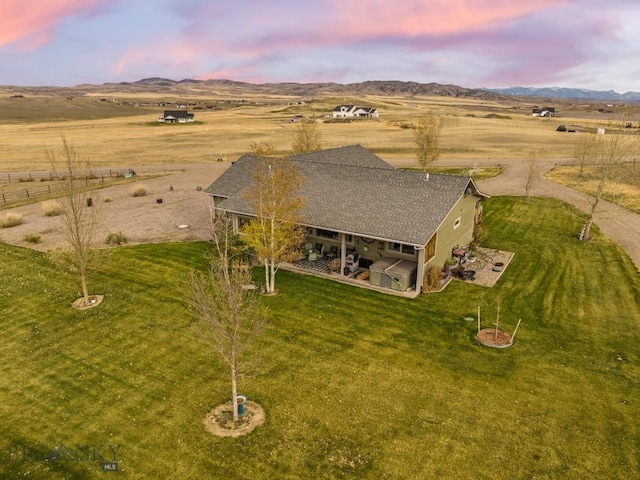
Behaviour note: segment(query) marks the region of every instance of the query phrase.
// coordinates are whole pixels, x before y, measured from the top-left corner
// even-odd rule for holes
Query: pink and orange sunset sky
[[[193,0],[2,0],[0,7],[0,84],[29,86],[42,85],[71,86],[84,83],[129,82],[149,77],[211,79],[228,79],[254,83],[277,82],[328,82],[349,83],[370,80],[397,80],[454,84],[465,87],[556,86],[601,90],[640,91],[640,0]]]

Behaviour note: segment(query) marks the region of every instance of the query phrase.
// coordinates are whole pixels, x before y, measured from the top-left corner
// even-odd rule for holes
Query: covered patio
[[[280,266],[287,270],[303,274],[316,276],[329,279],[346,284],[406,298],[416,298],[420,293],[413,287],[406,291],[396,290],[381,286],[375,285],[370,282],[368,269],[353,276],[347,275],[341,275],[339,272],[331,271],[330,263],[336,259],[323,258],[312,262],[305,258],[290,263],[284,263]],[[366,271],[367,275],[363,275]]]

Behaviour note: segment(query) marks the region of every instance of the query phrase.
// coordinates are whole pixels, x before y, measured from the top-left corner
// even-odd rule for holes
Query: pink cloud
[[[263,83],[267,81],[264,77],[258,74],[255,67],[255,64],[250,64],[242,65],[231,67],[222,67],[195,77],[197,80],[226,79],[237,80],[242,79],[242,81],[253,83]]]
[[[172,73],[172,77],[223,78],[258,82],[290,78],[295,70],[295,81],[365,77],[375,70],[377,76],[393,77],[407,71],[420,78],[453,76],[454,82],[464,73],[466,79],[477,84],[531,83],[531,78],[552,79],[587,62],[598,54],[597,44],[609,41],[616,35],[615,14],[592,5],[586,11],[577,0],[537,0],[533,2],[515,2],[507,0],[405,0],[401,3],[384,0],[317,0],[313,3],[283,1],[237,0],[227,4],[199,1],[173,6],[171,12],[176,20],[171,36],[154,35],[126,52],[115,68],[116,73],[132,76],[150,69],[157,75]]]
[[[387,0],[320,0],[312,6],[287,5],[287,7],[264,3],[250,5],[252,14],[240,22],[244,28],[243,32],[224,30],[225,34],[235,38],[236,47],[261,52],[276,48],[288,48],[299,49],[321,45],[327,46],[384,41],[396,39],[408,42],[415,38],[428,38],[433,40],[474,32],[491,32],[499,30],[505,25],[550,9],[556,9],[566,4],[570,4],[572,0],[538,0],[534,2],[516,2],[509,0],[404,0],[400,3]],[[187,18],[198,35],[210,35],[211,30],[203,29],[210,11],[190,11]]]
[[[534,2],[515,2],[511,0],[431,0],[427,3],[423,0],[404,0],[398,3],[385,0],[359,0],[348,2],[341,0],[326,0],[337,19],[331,24],[333,33],[341,32],[347,36],[363,38],[393,35],[411,36],[426,35],[434,36],[455,34],[463,32],[491,30],[506,22],[565,4],[570,0],[538,0]]]
[[[0,48],[13,44],[19,44],[23,50],[31,51],[52,41],[57,24],[69,17],[82,14],[87,15],[94,14],[96,7],[113,3],[108,0],[48,0],[44,2],[40,2],[17,0],[2,0],[0,20]]]
[[[127,49],[117,62],[113,68],[114,74],[120,74],[130,69],[140,69],[141,66],[154,65],[162,65],[169,69],[184,69],[197,63],[201,57],[200,53],[196,46],[185,42],[165,44],[164,38],[155,38],[144,46],[132,47]]]

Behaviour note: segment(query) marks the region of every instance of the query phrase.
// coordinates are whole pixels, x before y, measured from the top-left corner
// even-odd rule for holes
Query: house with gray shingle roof
[[[289,157],[306,181],[299,193],[306,199],[302,216],[308,235],[300,265],[314,269],[319,265],[337,271],[338,277],[354,277],[367,280],[374,285],[400,291],[412,290],[418,293],[422,290],[425,273],[430,266],[443,267],[455,248],[466,247],[473,239],[474,227],[480,220],[482,194],[470,177],[434,174],[397,169],[361,146],[349,146]],[[236,226],[255,215],[244,197],[244,192],[253,184],[252,173],[258,161],[253,155],[244,155],[204,191],[213,197],[215,210],[232,216]]]
[[[158,118],[158,122],[163,123],[187,123],[194,122],[194,114],[188,112],[184,110],[175,110],[171,111],[167,110],[168,111],[164,111],[163,115]]]

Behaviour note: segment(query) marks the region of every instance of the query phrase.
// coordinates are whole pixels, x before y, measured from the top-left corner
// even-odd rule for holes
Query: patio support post
[[[415,286],[416,293],[421,293],[424,279],[425,265],[425,251],[424,247],[418,249],[418,260],[416,282],[416,288]]]
[[[341,248],[340,259],[340,275],[344,275],[344,271],[346,264],[346,236],[344,233],[340,233]]]
[[[239,231],[239,226],[238,217],[235,213],[233,214],[232,215],[232,227],[233,233],[234,235],[238,235]]]

